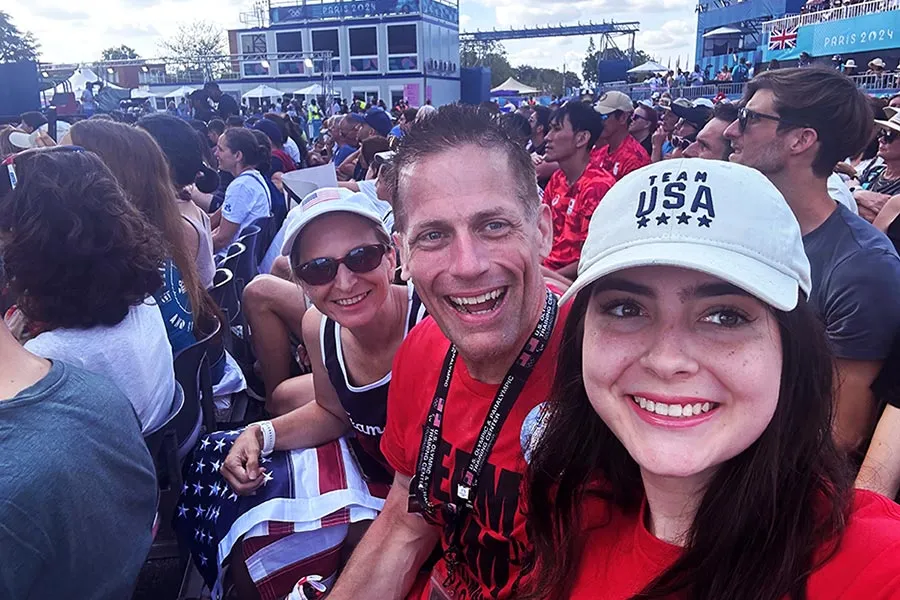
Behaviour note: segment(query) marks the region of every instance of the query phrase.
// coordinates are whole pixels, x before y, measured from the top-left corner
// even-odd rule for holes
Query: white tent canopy
[[[631,74],[647,73],[654,73],[665,72],[670,70],[655,61],[649,61],[626,71]]]
[[[76,69],[71,77],[67,81],[71,87],[73,92],[77,95],[86,88],[87,83],[96,83],[101,82],[104,87],[116,90],[123,90],[126,89],[104,80],[95,72],[90,68],[84,67]]]
[[[493,94],[502,93],[523,95],[540,93],[540,90],[537,89],[522,83],[511,77],[498,86],[490,90]]]
[[[284,95],[284,92],[273,87],[264,84],[258,86],[243,94],[241,98],[246,98],[265,99],[275,97],[280,97]]]
[[[724,26],[712,30],[702,35],[703,38],[707,38],[721,36],[725,36],[741,34],[744,32],[742,30],[737,28]]]
[[[168,99],[173,98],[179,98],[188,96],[199,88],[195,88],[187,86],[182,86],[172,91],[162,95],[163,97]]]
[[[323,87],[319,84],[314,83],[293,92],[292,91],[293,95],[310,95],[319,96],[324,94]]]
[[[136,88],[131,90],[131,98],[135,99],[156,98],[158,94],[154,94],[152,91]]]

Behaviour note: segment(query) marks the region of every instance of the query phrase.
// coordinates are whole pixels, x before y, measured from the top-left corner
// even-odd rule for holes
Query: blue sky
[[[239,15],[250,7],[249,0],[99,0],[75,3],[58,0],[28,0],[5,7],[18,27],[33,32],[41,44],[43,60],[55,62],[78,62],[98,59],[103,48],[124,43],[133,47],[144,57],[161,56],[160,41],[173,34],[179,23],[201,20],[213,21],[225,29],[241,27]],[[696,0],[462,0],[460,6],[461,30],[468,30],[512,27],[608,20],[639,21],[642,26],[635,45],[663,62],[674,65],[677,57],[693,56]],[[580,74],[580,64],[588,44],[586,36],[509,41],[504,43],[513,65],[525,64],[560,69],[566,62],[568,69]],[[620,48],[627,42],[624,36],[619,42]]]

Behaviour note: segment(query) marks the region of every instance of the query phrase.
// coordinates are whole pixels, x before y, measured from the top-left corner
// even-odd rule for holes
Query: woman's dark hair
[[[260,143],[250,130],[246,129],[233,128],[226,130],[223,135],[225,146],[233,153],[242,152],[242,163],[246,166],[255,166],[261,163],[264,159],[267,160],[271,153],[271,147],[267,148]]]
[[[141,118],[137,123],[138,127],[147,131],[156,141],[168,159],[173,183],[179,190],[194,183],[201,193],[212,193],[218,188],[219,180],[217,172],[204,162],[204,150],[207,140],[201,140],[195,130],[183,120],[166,114],[157,113]]]
[[[884,109],[888,105],[886,100],[873,97],[868,98],[875,120],[887,120],[887,116]],[[869,143],[859,154],[860,160],[869,160],[877,157],[879,141],[877,135],[874,135],[878,131],[873,131],[873,137]]]
[[[513,139],[522,145],[526,145],[531,136],[531,128],[527,118],[520,114],[516,112],[501,115],[501,125]]]
[[[375,155],[379,153],[389,151],[390,147],[389,141],[385,137],[377,136],[373,136],[361,142],[361,154],[366,166],[371,166]]]
[[[162,286],[160,266],[166,255],[161,233],[149,223],[129,201],[113,175],[96,154],[60,148],[23,153],[15,158],[18,181],[17,188],[0,199],[0,230],[4,239],[2,259],[19,307],[30,320],[44,323],[50,328],[89,328],[100,325],[116,325],[125,318],[130,308],[142,302]]]
[[[222,134],[225,129],[225,122],[220,119],[211,119],[207,125],[208,132],[215,133],[217,136]]]
[[[171,178],[166,157],[152,136],[145,129],[107,121],[82,121],[72,126],[71,135],[73,143],[97,154],[111,171],[131,202],[161,234],[168,258],[172,259],[179,271],[194,314],[196,324],[205,323],[201,316],[216,313],[215,304],[202,284],[195,261],[184,234],[186,224],[182,219],[176,203],[177,194],[171,183]]]
[[[236,127],[240,128],[244,126],[244,118],[238,115],[232,115],[226,118],[225,123],[227,128]]]
[[[680,559],[632,598],[638,599],[684,597],[695,600],[772,600],[806,598],[806,581],[812,571],[831,556],[845,527],[849,508],[850,477],[844,462],[835,447],[831,435],[833,365],[822,326],[804,298],[792,312],[774,312],[780,331],[783,359],[778,402],[773,418],[761,436],[747,449],[719,467],[702,498]],[[645,497],[638,465],[589,403],[582,378],[582,349],[584,317],[591,294],[590,287],[577,295],[564,328],[546,428],[535,445],[528,471],[528,521],[539,573],[530,598],[563,597],[579,566],[581,507],[586,498],[597,496],[635,515]]]
[[[262,175],[267,176],[271,173],[271,153],[272,147],[270,139],[264,132],[257,129],[252,129],[251,131],[260,146],[268,149],[268,154],[262,157],[259,163],[254,166]]]
[[[281,144],[283,145],[287,140],[289,136],[289,129],[285,120],[282,116],[275,113],[266,113],[262,116],[264,120],[269,120],[275,123],[278,127],[281,133]]]
[[[550,131],[550,121],[552,114],[552,110],[546,106],[540,105],[536,105],[532,108],[535,115],[535,127],[541,126],[544,136]]]

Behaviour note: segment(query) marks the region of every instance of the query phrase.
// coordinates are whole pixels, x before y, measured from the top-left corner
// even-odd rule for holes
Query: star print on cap
[[[758,171],[737,164],[693,158],[662,161],[632,172],[617,183],[606,195],[593,215],[579,265],[577,279],[562,298],[563,303],[595,281],[613,272],[635,267],[657,265],[677,266],[707,273],[734,284],[780,310],[792,310],[797,304],[799,290],[809,295],[811,287],[810,270],[797,221],[780,192]]]

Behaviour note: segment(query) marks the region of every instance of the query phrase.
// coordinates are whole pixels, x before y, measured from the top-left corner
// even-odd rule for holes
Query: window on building
[[[394,55],[397,54],[415,54],[417,50],[416,24],[405,24],[403,25],[395,25],[387,27],[388,34],[388,54]]]
[[[350,55],[350,72],[365,72],[378,71],[378,59],[377,32],[375,27],[363,27],[361,28],[351,28],[348,30]]]
[[[353,28],[349,29],[349,47],[351,56],[372,56],[378,54],[377,45],[377,35],[375,27],[366,27],[362,28]]]
[[[280,32],[276,33],[276,40],[277,52],[283,53],[303,52],[302,36],[300,31],[291,31],[289,32]]]
[[[249,54],[266,53],[267,49],[266,34],[243,34],[241,37],[241,48],[243,54]]]
[[[325,29],[323,30],[315,30],[311,32],[312,51],[326,51],[330,50],[332,53],[332,72],[340,72],[340,49],[337,29]],[[314,71],[319,72],[323,70],[320,61],[315,61]]]
[[[418,71],[417,38],[416,24],[404,24],[402,25],[391,25],[387,26],[388,46],[388,71]]]

